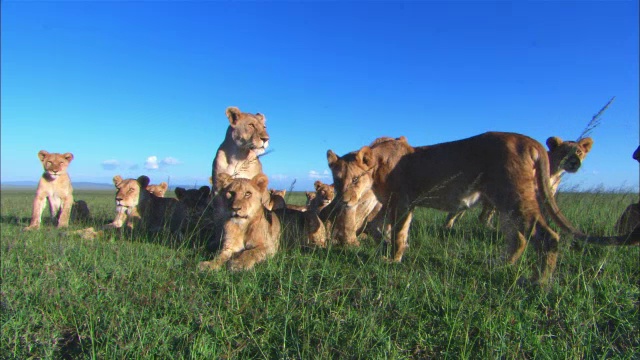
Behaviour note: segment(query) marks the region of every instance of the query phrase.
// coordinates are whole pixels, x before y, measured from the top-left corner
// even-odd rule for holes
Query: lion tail
[[[560,210],[550,187],[550,167],[547,152],[539,145],[536,165],[537,169],[536,169],[538,188],[543,192],[540,195],[544,207],[555,223],[565,231],[570,233],[577,237],[586,237],[587,235],[576,229]]]

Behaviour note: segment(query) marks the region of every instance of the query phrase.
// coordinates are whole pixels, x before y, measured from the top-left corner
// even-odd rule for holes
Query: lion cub
[[[116,219],[106,227],[121,228],[126,219],[126,226],[132,229],[140,224],[144,230],[151,232],[157,232],[162,230],[166,226],[173,232],[179,232],[183,227],[186,217],[186,211],[184,205],[174,198],[167,198],[157,197],[145,189],[150,181],[148,177],[143,175],[136,179],[123,179],[119,174],[113,177],[113,182],[117,190],[115,198],[116,206]]]
[[[222,249],[218,255],[211,261],[204,261],[199,264],[199,270],[217,270],[227,263],[231,271],[252,269],[255,264],[275,255],[279,247],[280,223],[277,217],[270,211],[265,208],[262,202],[263,194],[267,192],[268,180],[267,175],[259,174],[251,179],[232,178],[229,174],[222,173],[218,175],[216,183],[218,187],[218,192],[223,201],[224,231]]]
[[[146,187],[146,190],[158,197],[164,197],[165,194],[168,188],[168,183],[166,182],[162,182],[159,184],[155,185],[151,184]]]
[[[40,179],[33,204],[33,208],[31,222],[29,226],[24,228],[24,230],[31,230],[40,228],[42,211],[44,210],[45,204],[48,200],[51,217],[57,220],[57,228],[67,227],[69,222],[71,209],[74,202],[73,195],[73,190],[70,178],[67,172],[67,167],[74,157],[72,153],[50,153],[44,150],[38,151],[38,156],[43,166],[44,172]]]

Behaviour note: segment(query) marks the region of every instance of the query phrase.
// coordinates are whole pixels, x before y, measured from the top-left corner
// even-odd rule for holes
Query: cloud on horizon
[[[117,169],[120,165],[119,161],[118,161],[114,159],[110,159],[102,162],[101,165],[104,170],[113,170]]]
[[[308,176],[312,179],[328,179],[330,175],[328,170],[325,170],[321,173],[317,171],[313,170],[310,170]]]

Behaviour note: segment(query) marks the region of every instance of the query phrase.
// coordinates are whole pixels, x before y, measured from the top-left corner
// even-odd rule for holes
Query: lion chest
[[[62,200],[68,198],[72,193],[72,189],[69,182],[68,177],[61,176],[56,179],[57,180],[49,181],[45,179],[41,179],[38,187],[37,192],[41,198],[47,198],[51,203],[55,202],[58,203]]]

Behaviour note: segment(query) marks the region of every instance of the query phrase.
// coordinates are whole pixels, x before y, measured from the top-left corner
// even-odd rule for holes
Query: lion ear
[[[181,200],[184,195],[185,195],[186,191],[187,190],[181,187],[176,187],[174,191],[178,200]]]
[[[582,147],[584,147],[586,153],[587,153],[591,150],[593,143],[593,139],[590,137],[582,139],[578,142]]]
[[[220,173],[222,174],[218,174],[216,179],[217,179],[216,189],[218,192],[220,191],[227,186],[233,181],[233,177],[231,175],[224,173]]]
[[[168,188],[168,183],[166,182],[161,182],[159,185],[159,187],[166,191]]]
[[[212,184],[213,186],[213,178],[211,175],[208,179],[211,186]]]
[[[119,183],[121,183],[123,180],[121,176],[119,175],[117,175],[113,177],[113,182],[115,187],[117,187]]]
[[[320,180],[316,180],[314,183],[314,187],[316,191],[322,186],[322,182]]]
[[[408,143],[407,138],[405,136],[401,136],[397,138],[396,139],[396,140],[406,143]]]
[[[556,148],[563,143],[562,139],[554,136],[555,137],[549,137],[546,142],[547,146],[549,149],[549,151],[553,151]]]
[[[63,157],[69,162],[70,162],[74,159],[74,155],[71,153],[67,153],[63,154]]]
[[[268,178],[265,174],[261,173],[257,175],[251,180],[254,184],[260,191],[264,193],[267,190],[268,186]]]
[[[236,125],[241,114],[241,111],[236,107],[231,106],[226,109],[226,114],[229,120],[231,126],[233,127]]]
[[[150,181],[149,177],[142,175],[137,180],[137,181],[140,185],[141,189],[147,189],[145,188],[149,185]]]
[[[38,153],[38,156],[41,162],[43,162],[46,157],[49,153],[48,152],[44,150],[40,150]]]
[[[330,168],[334,166],[337,162],[338,161],[338,157],[332,150],[328,150],[327,153],[327,158],[328,164]]]
[[[255,117],[264,124],[265,122],[266,124],[266,118],[263,114],[259,113],[256,113]]]
[[[362,167],[366,168],[370,168],[374,166],[374,162],[373,155],[371,148],[367,146],[365,146],[360,149],[356,155],[356,160]]]

